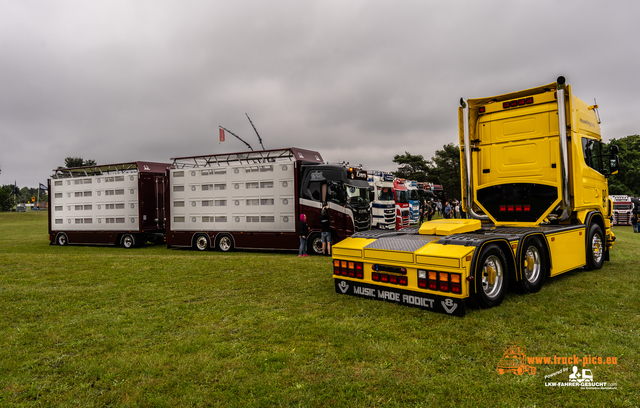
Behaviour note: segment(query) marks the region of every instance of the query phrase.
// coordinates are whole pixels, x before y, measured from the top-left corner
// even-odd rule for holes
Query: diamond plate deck
[[[435,236],[413,234],[411,235],[402,235],[380,238],[364,247],[364,249],[372,249],[396,251],[409,252],[413,253],[424,246],[428,243],[439,238]]]

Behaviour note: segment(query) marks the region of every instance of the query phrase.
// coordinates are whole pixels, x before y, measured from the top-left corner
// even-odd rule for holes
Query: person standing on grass
[[[448,201],[446,201],[445,204],[443,211],[443,217],[444,219],[448,219],[452,218],[452,210],[450,205]]]
[[[632,214],[631,222],[632,222],[633,229],[634,233],[638,233],[638,221],[637,216],[636,214]]]
[[[419,202],[419,224],[420,226],[423,222],[426,215],[427,208],[427,203],[426,198],[422,197]]]
[[[308,257],[307,252],[307,239],[309,231],[308,226],[306,222],[306,214],[300,214],[299,229],[300,244],[299,251],[299,257]]]
[[[326,204],[322,207],[320,219],[321,225],[321,230],[322,252],[324,256],[331,256],[331,240],[330,221],[328,207]]]
[[[434,215],[436,211],[434,207],[436,203],[430,202],[427,205],[427,221],[431,221],[433,216]]]

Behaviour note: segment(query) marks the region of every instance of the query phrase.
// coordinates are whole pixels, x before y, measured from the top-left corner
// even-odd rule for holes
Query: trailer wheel
[[[65,233],[59,233],[56,238],[56,241],[57,245],[61,246],[65,246],[68,245],[68,239]]]
[[[504,298],[507,289],[508,281],[508,266],[507,259],[503,252],[498,245],[490,244],[483,249],[479,258],[475,275],[476,288],[474,297],[477,304],[482,308],[488,308],[496,306],[500,304]]]
[[[233,241],[230,235],[228,234],[220,234],[216,240],[216,246],[219,251],[224,252],[228,252],[232,251],[234,247],[233,245]]]
[[[547,265],[548,265],[546,252],[540,238],[536,237],[529,237],[523,242],[522,262],[521,266],[523,271],[522,278],[519,282],[521,292],[526,293],[535,293],[539,291],[547,274]]]
[[[308,248],[308,252],[315,255],[322,255],[322,245],[321,234],[317,233],[313,233],[309,236],[307,244]]]
[[[585,270],[594,270],[601,269],[604,263],[605,244],[603,230],[597,223],[593,223],[589,230],[587,245],[587,256]]]
[[[135,247],[136,243],[136,239],[134,235],[132,234],[124,234],[121,239],[121,244],[123,248],[129,249]]]
[[[209,249],[210,247],[209,240],[206,234],[200,234],[196,236],[194,243],[194,248],[200,251],[205,251]]]

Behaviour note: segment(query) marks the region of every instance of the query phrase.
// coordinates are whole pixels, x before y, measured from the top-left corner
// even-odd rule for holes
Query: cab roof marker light
[[[504,109],[532,104],[534,103],[534,98],[532,97],[526,97],[528,98],[524,98],[516,100],[507,101],[503,102],[503,109]],[[484,113],[484,110],[482,110],[480,113]],[[484,107],[479,108],[483,109]]]

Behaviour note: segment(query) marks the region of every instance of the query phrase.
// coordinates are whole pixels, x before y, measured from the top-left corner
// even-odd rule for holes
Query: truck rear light
[[[345,276],[353,278],[363,279],[363,265],[361,262],[357,262],[340,260],[333,260],[334,275]]]
[[[479,108],[479,113],[485,113],[486,111],[486,107],[483,106]]]
[[[439,279],[439,283],[438,287],[440,291],[449,291],[449,274],[444,272],[440,272],[438,275]]]
[[[362,263],[356,263],[355,266],[355,272],[356,278],[361,279],[363,279],[363,267]]]
[[[425,270],[418,270],[418,287],[421,288],[426,289],[427,287],[427,271]]]
[[[371,278],[373,281],[392,284],[406,286],[408,285],[408,277],[400,275],[387,274],[376,272],[372,272]]]
[[[448,292],[457,293],[462,293],[461,275],[454,273],[418,270],[418,288]],[[399,284],[403,284],[401,280]]]
[[[532,97],[528,97],[526,98],[522,98],[517,100],[507,101],[503,102],[503,109],[505,109],[514,107],[527,105],[535,103],[534,102],[534,98]]]
[[[530,212],[531,210],[531,206],[527,204],[523,205],[500,205],[499,207],[499,211],[502,212]]]
[[[429,271],[428,274],[428,288],[433,290],[437,290],[438,289],[437,278],[437,272],[433,271]]]
[[[461,293],[461,275],[457,274],[450,274],[451,290],[452,293]]]

